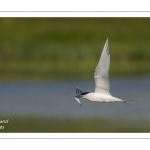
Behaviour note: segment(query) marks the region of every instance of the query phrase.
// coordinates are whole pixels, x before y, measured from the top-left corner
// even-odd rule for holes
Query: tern
[[[84,92],[78,88],[76,88],[76,94],[77,94],[74,98],[80,105],[81,107],[81,103],[79,99],[80,98],[84,98],[90,101],[95,102],[126,102],[126,101],[112,96],[110,93],[109,73],[110,60],[109,47],[108,43],[108,39],[107,39],[104,46],[100,59],[97,66],[95,70],[94,76],[95,82],[95,91],[93,92]],[[129,102],[127,103],[131,103],[133,102]]]

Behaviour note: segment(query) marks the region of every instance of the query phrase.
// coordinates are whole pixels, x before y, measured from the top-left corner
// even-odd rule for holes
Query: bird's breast
[[[103,94],[97,93],[90,93],[86,95],[82,98],[85,98],[89,100],[90,101],[104,102],[108,102],[113,101],[116,99],[110,95]]]

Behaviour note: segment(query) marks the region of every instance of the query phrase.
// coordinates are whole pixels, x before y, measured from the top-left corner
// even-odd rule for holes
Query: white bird
[[[95,102],[126,102],[126,101],[112,96],[110,93],[109,89],[110,89],[109,77],[108,72],[109,72],[110,60],[109,48],[108,43],[108,39],[107,39],[105,44],[99,61],[97,66],[95,70],[94,76],[95,82],[95,91],[93,92],[84,92],[78,88],[76,88],[76,94],[77,94],[74,98],[80,105],[81,107],[81,103],[79,99],[80,98],[84,98],[90,101]],[[128,102],[131,103],[133,102]]]

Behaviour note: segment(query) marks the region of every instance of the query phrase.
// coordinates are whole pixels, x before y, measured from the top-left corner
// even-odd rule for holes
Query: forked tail
[[[117,98],[117,100],[123,103],[127,103],[134,104],[136,103],[132,102],[120,99]]]

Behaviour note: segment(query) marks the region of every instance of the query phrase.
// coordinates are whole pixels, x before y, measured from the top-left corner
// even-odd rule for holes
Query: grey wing
[[[99,62],[95,70],[94,76],[95,80],[95,92],[97,93],[101,93],[110,95],[109,88],[110,90],[109,78],[109,74],[108,76],[109,71],[110,61],[110,56],[109,52],[108,39],[107,39],[102,52]]]
[[[80,95],[84,92],[78,88],[76,88],[76,94],[78,95]]]

